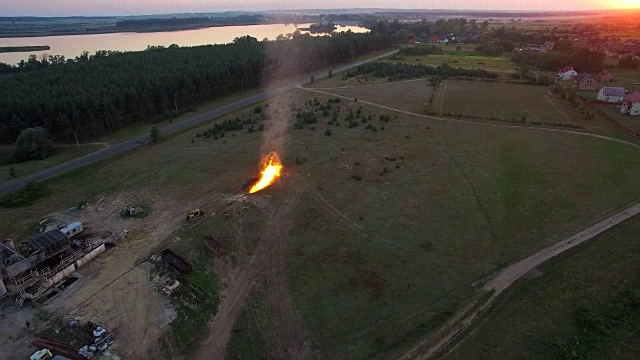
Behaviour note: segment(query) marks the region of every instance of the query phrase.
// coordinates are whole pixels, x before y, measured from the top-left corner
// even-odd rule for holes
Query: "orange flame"
[[[263,169],[261,172],[261,178],[250,188],[249,193],[254,193],[259,191],[269,186],[274,183],[281,175],[281,171],[283,167],[276,152],[272,152],[262,160],[263,165]]]

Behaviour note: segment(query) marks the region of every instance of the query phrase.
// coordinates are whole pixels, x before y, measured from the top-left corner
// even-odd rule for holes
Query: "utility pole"
[[[174,102],[175,106],[176,116],[178,115],[177,98],[174,97]]]
[[[74,131],[74,135],[76,142],[78,150],[80,149],[78,140],[77,135],[75,129]]]

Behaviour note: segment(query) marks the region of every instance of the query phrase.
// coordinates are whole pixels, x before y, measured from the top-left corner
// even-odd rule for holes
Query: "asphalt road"
[[[23,187],[29,182],[46,180],[67,172],[96,162],[127,151],[140,146],[150,141],[149,135],[145,134],[124,142],[115,144],[90,154],[50,168],[0,185],[0,193],[5,193],[17,190]],[[185,120],[160,129],[161,134],[165,136],[176,133],[236,110],[278,95],[299,86],[309,83],[309,78],[297,80],[278,88],[258,94],[212,110]],[[368,62],[374,61],[380,58],[394,54],[398,50],[394,50],[372,58],[338,67],[332,71],[338,73],[346,71]],[[316,80],[329,76],[325,73],[315,74]]]

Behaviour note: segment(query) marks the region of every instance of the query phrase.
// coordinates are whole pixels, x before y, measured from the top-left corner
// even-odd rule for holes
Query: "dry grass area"
[[[427,80],[419,80],[417,81],[412,80],[393,83],[389,83],[378,85],[367,85],[352,87],[347,87],[328,89],[327,90],[333,93],[353,98],[364,100],[375,103],[390,104],[394,107],[400,109],[417,113],[423,113],[431,96],[433,89]]]

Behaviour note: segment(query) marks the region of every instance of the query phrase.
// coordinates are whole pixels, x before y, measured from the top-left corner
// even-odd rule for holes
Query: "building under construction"
[[[29,239],[20,243],[17,248],[11,240],[3,241],[0,245],[0,299],[10,299],[18,306],[22,306],[25,300],[38,301],[58,292],[58,288],[66,282],[77,269],[101,253],[105,251],[105,240],[99,239],[86,240],[82,238],[83,226],[81,222],[75,222],[64,227],[35,235]]]

